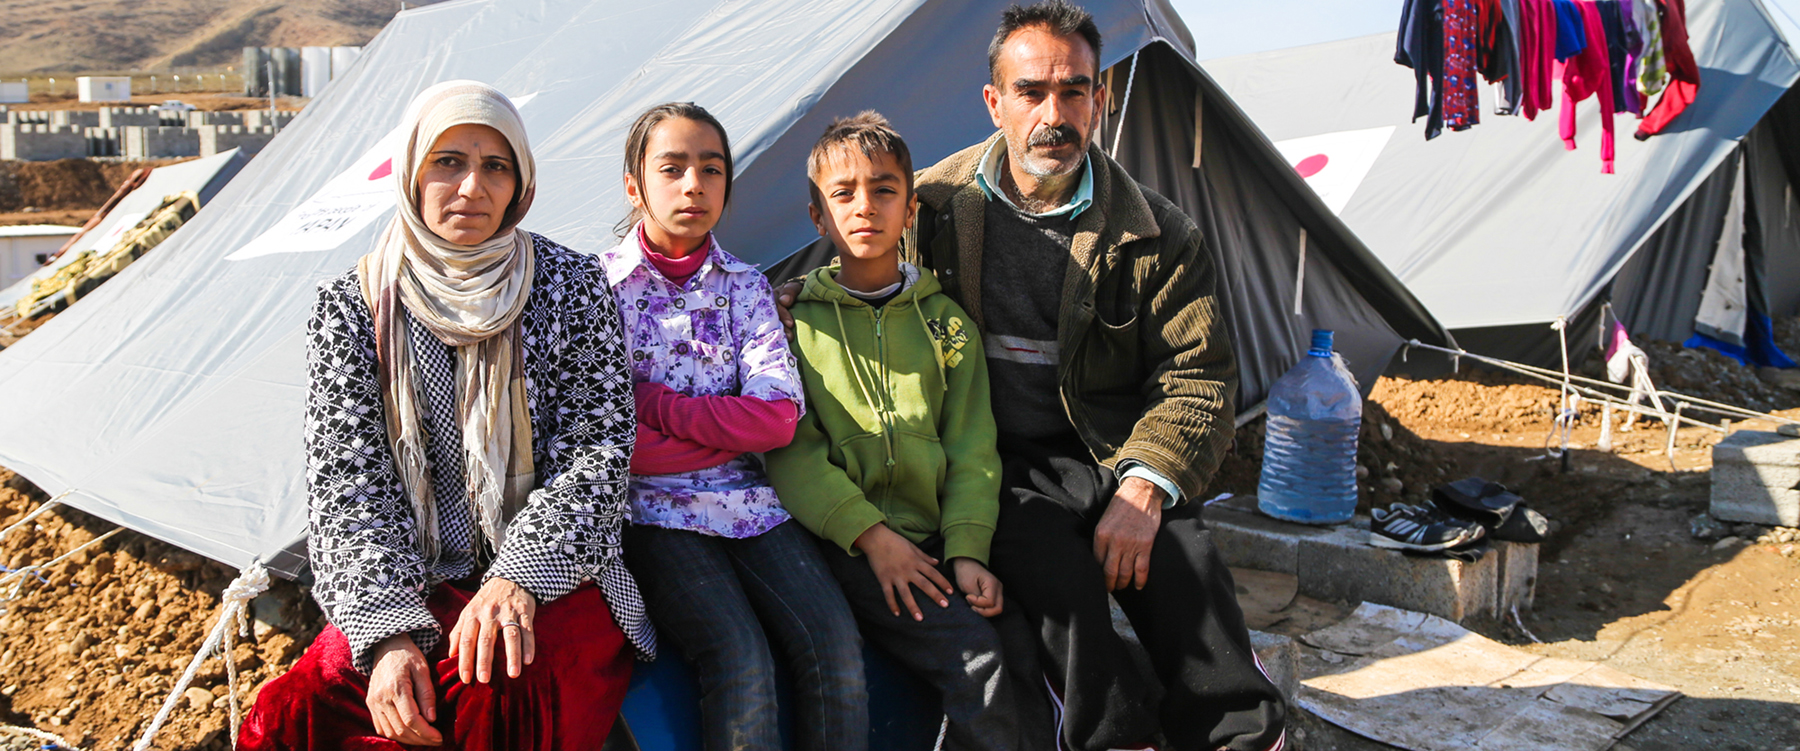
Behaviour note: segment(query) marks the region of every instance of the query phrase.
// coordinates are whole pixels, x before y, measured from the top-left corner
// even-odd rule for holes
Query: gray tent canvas
[[[993,132],[978,95],[985,80],[985,49],[1004,1],[898,0],[856,3],[688,0],[649,4],[611,0],[461,0],[403,12],[227,189],[162,248],[0,356],[0,437],[0,462],[87,511],[239,567],[256,558],[289,575],[302,569],[306,509],[302,431],[304,327],[317,283],[351,267],[391,216],[385,144],[412,95],[437,81],[473,77],[513,95],[529,128],[541,175],[537,198],[525,227],[588,252],[614,243],[612,228],[622,213],[622,134],[640,110],[667,100],[695,100],[718,114],[731,135],[740,169],[733,204],[719,233],[724,245],[751,262],[773,265],[817,239],[805,212],[804,155],[830,118],[872,107],[886,113],[908,138],[917,162],[926,165]],[[1118,93],[1106,144],[1123,121],[1120,158],[1143,180],[1185,206],[1212,240],[1233,341],[1243,367],[1242,408],[1254,405],[1303,350],[1312,326],[1330,327],[1366,386],[1407,336],[1446,342],[1442,330],[1283,163],[1269,143],[1197,66],[1177,16],[1158,2],[1121,0],[1090,4],[1106,37],[1105,60]],[[1124,93],[1134,53],[1141,52],[1129,104]],[[1304,289],[1295,315],[1296,281],[1304,268]]]
[[[1678,339],[1688,335],[1720,234],[1720,224],[1677,231],[1652,241],[1708,179],[1735,162],[1741,141],[1800,76],[1800,64],[1758,0],[1689,2],[1690,39],[1703,76],[1698,100],[1664,133],[1641,143],[1630,136],[1637,123],[1629,114],[1618,117],[1616,175],[1600,174],[1601,120],[1595,99],[1577,109],[1577,150],[1566,150],[1557,133],[1557,112],[1544,113],[1535,121],[1493,114],[1494,93],[1484,87],[1481,125],[1427,142],[1422,123],[1412,123],[1413,72],[1394,63],[1393,33],[1206,62],[1206,68],[1332,204],[1344,221],[1472,352],[1547,363],[1557,359],[1557,336],[1547,325],[1561,316],[1587,323],[1597,318],[1599,302],[1614,298],[1625,312],[1686,308],[1686,320],[1652,326],[1647,318],[1632,328]],[[1655,265],[1684,267],[1677,284],[1663,284],[1651,297],[1649,284],[1614,284],[1644,248],[1686,254]],[[1715,217],[1730,201],[1711,197]]]

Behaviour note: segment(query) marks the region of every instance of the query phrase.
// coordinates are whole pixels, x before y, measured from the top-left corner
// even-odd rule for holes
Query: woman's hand
[[[435,720],[435,684],[429,664],[408,633],[401,633],[384,640],[375,646],[374,666],[370,674],[366,702],[376,730],[381,736],[402,744],[431,746],[442,745],[443,735],[429,724]]]
[[[535,636],[533,628],[536,604],[535,597],[519,585],[497,576],[484,584],[462,612],[450,636],[450,657],[458,660],[460,680],[464,683],[491,681],[496,642],[503,640],[506,652],[507,675],[516,679],[535,658]]]
[[[855,546],[864,553],[881,586],[891,612],[896,616],[901,616],[899,602],[903,602],[915,621],[923,621],[923,615],[913,596],[911,586],[915,585],[942,607],[948,607],[948,596],[954,593],[952,586],[936,568],[939,561],[927,555],[911,542],[882,523],[877,523],[864,532],[856,539]]]
[[[959,589],[964,592],[971,609],[983,617],[992,618],[1003,612],[1002,586],[998,578],[982,564],[974,559],[963,557],[952,558],[952,565]]]

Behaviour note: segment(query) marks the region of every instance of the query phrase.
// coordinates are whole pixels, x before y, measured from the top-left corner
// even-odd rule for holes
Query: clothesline
[[[1414,120],[1426,116],[1425,138],[1434,139],[1446,128],[1458,132],[1478,125],[1481,112],[1479,78],[1497,86],[1495,114],[1522,116],[1530,120],[1556,107],[1553,82],[1562,82],[1558,134],[1569,151],[1576,148],[1575,105],[1591,97],[1598,101],[1602,117],[1602,172],[1614,171],[1614,117],[1627,111],[1641,118],[1634,136],[1641,141],[1661,132],[1696,99],[1700,75],[1687,35],[1685,0],[1404,0],[1395,61],[1414,70],[1416,85]]]

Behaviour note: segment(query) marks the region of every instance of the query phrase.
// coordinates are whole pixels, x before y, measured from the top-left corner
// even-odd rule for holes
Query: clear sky
[[[1398,24],[1402,3],[1398,0],[1170,0],[1195,37],[1197,57],[1202,60],[1333,41],[1393,30]]]

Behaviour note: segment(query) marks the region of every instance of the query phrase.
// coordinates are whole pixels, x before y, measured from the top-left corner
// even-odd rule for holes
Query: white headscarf
[[[427,88],[408,105],[408,131],[392,160],[398,209],[384,237],[357,265],[363,294],[372,311],[390,443],[419,526],[418,545],[429,560],[440,552],[437,502],[467,502],[486,540],[497,550],[503,540],[506,526],[535,484],[530,421],[526,403],[517,323],[531,291],[534,263],[531,235],[516,227],[531,205],[535,190],[535,165],[518,111],[500,91],[476,81],[450,81]],[[418,202],[418,174],[440,136],[456,124],[481,124],[497,130],[512,147],[518,183],[496,234],[479,244],[465,247],[444,240],[425,225]],[[435,500],[428,470],[417,373],[401,305],[442,343],[456,348],[457,419],[462,435],[467,498]]]

